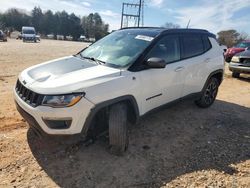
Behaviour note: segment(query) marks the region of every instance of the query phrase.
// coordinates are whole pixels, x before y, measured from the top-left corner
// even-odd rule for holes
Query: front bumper
[[[236,63],[230,62],[229,66],[229,70],[233,72],[244,73],[245,73],[249,74],[250,72],[250,66],[245,65],[241,63]]]
[[[22,38],[26,41],[35,41],[37,39],[34,37],[24,37]]]
[[[15,101],[17,104],[17,109],[26,121],[33,127],[34,127],[40,131],[48,134],[55,135],[71,135],[81,133],[82,130],[85,124],[86,119],[90,113],[91,109],[95,106],[93,104],[84,98],[81,99],[78,103],[71,107],[61,108],[54,108],[46,106],[41,106],[33,107],[28,104],[25,102],[19,97],[14,88],[14,95]],[[51,128],[46,124],[44,120],[61,120],[63,119],[71,119],[71,125],[67,128],[63,129],[61,128],[57,129],[55,128]]]

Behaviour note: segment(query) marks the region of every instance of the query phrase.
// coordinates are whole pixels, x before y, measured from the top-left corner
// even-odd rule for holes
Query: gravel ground
[[[246,75],[239,79],[233,79],[228,71],[226,71],[225,78],[220,88],[217,100],[209,109],[201,109],[195,106],[192,101],[183,101],[171,107],[156,112],[145,117],[137,124],[130,128],[130,147],[123,157],[111,156],[107,151],[108,144],[105,135],[92,144],[87,146],[71,138],[56,139],[39,139],[28,128],[25,122],[16,111],[13,100],[12,91],[18,74],[25,68],[44,61],[68,55],[74,54],[87,45],[86,43],[43,40],[39,43],[24,43],[14,40],[10,40],[6,43],[0,43],[0,180],[0,187],[230,187],[234,188],[239,187],[250,188],[250,76]]]

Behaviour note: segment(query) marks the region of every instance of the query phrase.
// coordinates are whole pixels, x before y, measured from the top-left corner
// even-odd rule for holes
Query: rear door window
[[[204,52],[203,45],[202,37],[199,35],[184,35],[186,36],[182,36],[182,43],[183,47],[182,58],[187,58],[199,55],[203,53]]]

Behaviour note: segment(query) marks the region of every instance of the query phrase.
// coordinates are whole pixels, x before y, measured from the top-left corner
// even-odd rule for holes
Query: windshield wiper
[[[80,54],[79,54],[81,58],[86,59],[88,59],[94,61],[99,64],[106,64],[106,62],[100,60],[93,57],[82,56],[81,52]]]

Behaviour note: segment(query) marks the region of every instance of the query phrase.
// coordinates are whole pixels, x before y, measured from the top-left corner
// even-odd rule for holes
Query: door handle
[[[183,70],[185,68],[183,67],[177,67],[175,70],[175,72],[178,72]]]
[[[207,58],[203,61],[206,63],[209,63],[211,59],[212,58]]]

